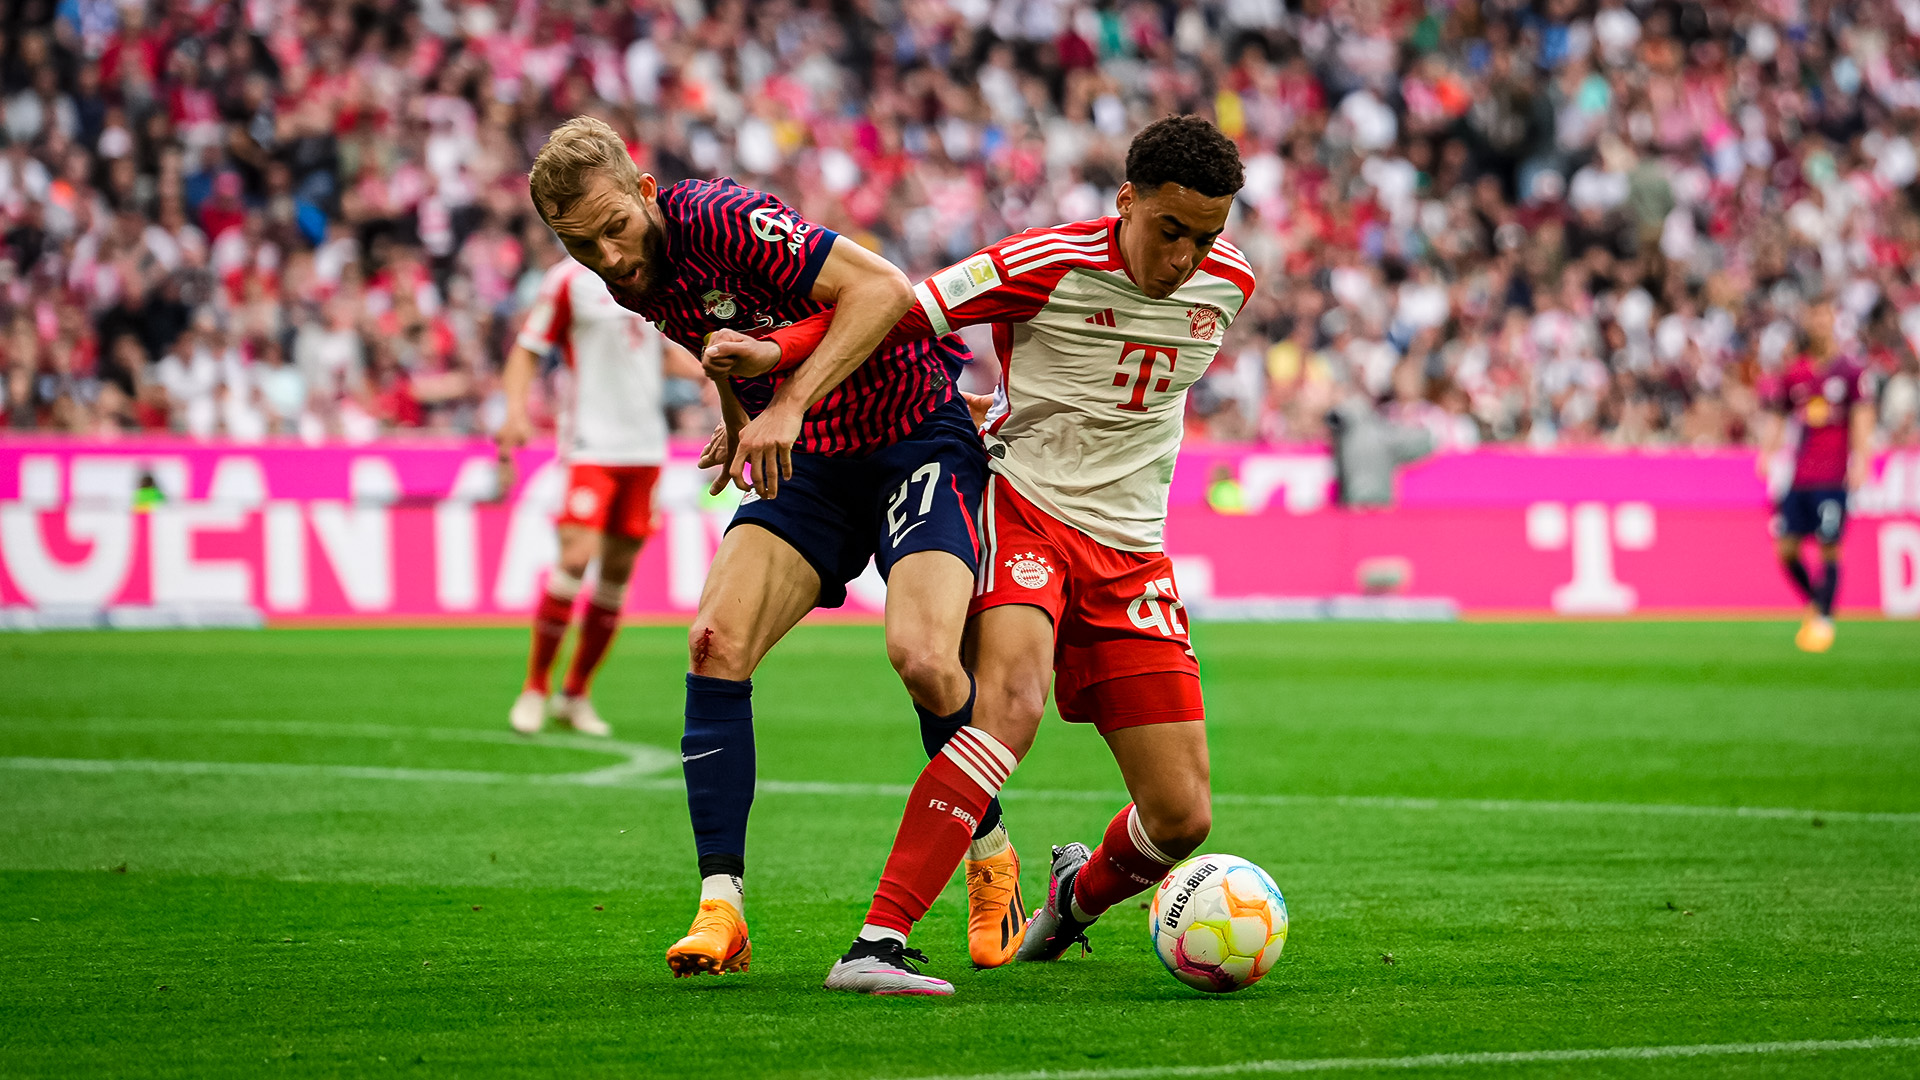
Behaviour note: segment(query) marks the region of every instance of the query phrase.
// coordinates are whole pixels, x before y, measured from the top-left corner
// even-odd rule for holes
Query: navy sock
[[[949,716],[938,716],[916,702],[914,706],[919,718],[923,745],[930,759],[937,755],[958,729],[971,723],[977,687],[969,673],[969,694],[964,706]],[[981,839],[999,825],[1002,819],[1000,800],[996,797],[990,801],[973,834],[974,839]]]
[[[1822,617],[1831,617],[1838,583],[1839,565],[1837,561],[1826,561],[1824,565],[1824,576],[1817,591],[1814,596],[1814,600]]]
[[[1783,567],[1796,588],[1807,601],[1812,602],[1816,597],[1815,588],[1801,558],[1797,555],[1789,559],[1782,560]]]
[[[702,878],[718,874],[742,876],[747,822],[754,795],[755,751],[752,723],[751,680],[725,680],[688,673],[684,733],[681,745],[683,771]]]

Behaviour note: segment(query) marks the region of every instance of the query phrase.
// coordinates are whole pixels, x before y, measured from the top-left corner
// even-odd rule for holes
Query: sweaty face
[[[1129,183],[1123,185],[1115,201],[1121,218],[1118,242],[1126,269],[1143,292],[1156,300],[1171,295],[1191,277],[1223,230],[1234,196],[1209,197],[1172,182],[1150,191],[1140,191]]]
[[[606,174],[589,175],[583,195],[564,211],[548,221],[571,257],[603,278],[615,295],[633,299],[644,297],[655,285],[664,264],[664,225],[657,203],[657,184],[651,175],[642,173],[639,194],[628,191]]]

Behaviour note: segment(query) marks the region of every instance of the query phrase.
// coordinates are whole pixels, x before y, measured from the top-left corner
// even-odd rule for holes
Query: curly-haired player
[[[981,518],[985,542],[966,636],[967,658],[979,686],[972,718],[919,775],[863,930],[826,979],[827,988],[879,994],[949,994],[951,984],[916,971],[904,940],[948,881],[979,818],[1033,742],[1052,682],[1064,720],[1094,724],[1111,749],[1134,801],[1115,816],[1095,849],[1074,843],[1054,848],[1049,900],[1026,924],[1016,959],[1055,960],[1109,907],[1156,884],[1174,862],[1195,850],[1210,829],[1209,767],[1199,677],[1170,560],[1161,549],[1169,483],[1181,439],[1186,389],[1208,369],[1226,329],[1255,289],[1250,265],[1221,235],[1244,174],[1235,145],[1203,118],[1170,116],[1143,129],[1132,142],[1115,216],[1023,233],[986,249],[915,286],[917,302],[886,341],[939,336],[962,324],[991,323],[1003,374],[985,425],[991,471]],[[729,356],[745,370],[775,368],[809,353],[825,322],[817,317],[772,335],[781,348],[731,335],[708,346],[702,362]]]

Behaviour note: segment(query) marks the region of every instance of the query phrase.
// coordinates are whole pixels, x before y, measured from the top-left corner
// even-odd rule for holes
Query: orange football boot
[[[703,900],[689,933],[666,951],[666,959],[676,978],[703,974],[721,974],[747,970],[752,957],[747,925],[741,913],[724,899]]]
[[[1019,879],[1020,864],[1016,853],[1010,845],[1005,851],[981,860],[967,860],[965,865],[969,912],[968,939],[970,957],[977,968],[999,967],[1010,961],[1024,937],[1026,920]]]

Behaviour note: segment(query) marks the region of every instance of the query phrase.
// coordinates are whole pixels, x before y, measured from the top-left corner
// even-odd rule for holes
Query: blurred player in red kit
[[[1874,378],[1868,368],[1841,352],[1832,304],[1824,301],[1809,307],[1803,326],[1804,349],[1765,390],[1772,417],[1765,433],[1757,467],[1764,477],[1787,436],[1794,438],[1794,465],[1790,488],[1779,501],[1772,525],[1781,565],[1808,608],[1794,641],[1807,652],[1825,652],[1835,639],[1832,615],[1839,577],[1839,551],[1846,521],[1848,494],[1868,480],[1874,419]],[[1824,565],[1821,579],[1815,583],[1802,560],[1801,548],[1809,537],[1817,541]]]
[[[917,302],[886,340],[940,335],[964,324],[991,324],[1003,374],[984,427],[992,474],[980,514],[984,544],[966,636],[966,657],[979,686],[973,717],[919,775],[861,933],[827,977],[826,988],[876,994],[949,995],[953,987],[906,964],[905,941],[968,851],[971,828],[1033,743],[1051,682],[1064,720],[1092,724],[1106,740],[1134,801],[1115,815],[1095,850],[1076,843],[1054,847],[1048,901],[1027,921],[1014,959],[1057,960],[1111,906],[1150,888],[1203,841],[1210,828],[1209,768],[1200,682],[1170,559],[1161,550],[1170,479],[1182,436],[1186,390],[1209,368],[1226,330],[1255,289],[1250,264],[1221,235],[1244,173],[1235,145],[1204,119],[1168,116],[1142,129],[1130,145],[1117,216],[1029,231],[988,248],[915,286]],[[755,371],[789,364],[810,351],[824,324],[818,316],[771,335],[779,350],[732,335],[702,352],[709,373],[723,351]]]
[[[570,378],[559,416],[558,451],[569,473],[557,527],[560,552],[536,611],[526,681],[508,714],[511,727],[524,734],[537,733],[549,720],[588,735],[610,734],[588,697],[589,682],[615,636],[633,563],[653,527],[653,490],[668,450],[662,395],[663,366],[684,377],[704,377],[697,362],[684,348],[667,341],[647,320],[618,306],[599,277],[568,258],[550,266],[504,367],[502,378],[507,414],[496,438],[503,466],[531,434],[526,401],[543,355],[556,348]],[[599,558],[597,581],[584,605],[578,644],[559,694],[550,694],[550,670],[573,615],[588,565]]]

